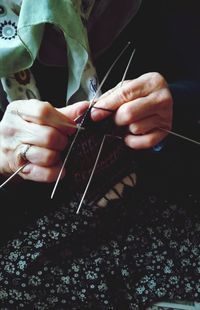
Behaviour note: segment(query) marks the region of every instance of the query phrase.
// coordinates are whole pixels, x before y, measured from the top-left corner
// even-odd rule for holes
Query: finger
[[[156,113],[156,114],[166,118],[170,120],[171,122],[172,116],[172,99],[168,89],[164,89],[152,93],[149,95],[145,97],[139,98],[124,104],[124,105],[120,106],[118,110],[116,111],[115,118],[114,118],[117,125],[121,126],[126,125],[130,125],[128,124],[133,123],[152,115]]]
[[[166,85],[164,78],[160,74],[156,73],[148,73],[143,75],[136,79],[132,80],[127,83],[123,83],[122,87],[118,87],[112,92],[107,96],[102,98],[100,97],[95,105],[98,107],[105,108],[112,110],[115,110],[125,103],[132,101],[138,98],[144,97]],[[109,115],[104,111],[93,109],[91,117],[94,121],[98,121]]]
[[[80,101],[82,102],[78,102],[63,108],[57,110],[66,116],[70,119],[74,121],[76,119],[84,113],[89,107],[90,103],[87,101]]]
[[[93,106],[94,110],[96,107],[97,109],[102,107],[98,106],[98,102],[101,102],[99,101],[104,99],[115,91],[116,89],[121,87],[122,86],[122,82],[119,83],[114,87],[110,89],[97,98],[95,98]],[[123,80],[123,85],[131,82],[131,80],[125,80],[124,82]]]
[[[169,130],[171,129],[171,125],[170,122],[167,122],[163,120],[157,115],[153,115],[149,117],[133,123],[131,124],[130,124],[128,128],[131,133],[135,135],[148,133],[149,132],[160,127],[165,128]]]
[[[52,167],[45,167],[32,164],[31,163],[25,166],[21,172],[18,174],[24,179],[29,180],[37,182],[50,183],[55,182],[58,176],[61,169],[62,164],[61,160],[58,164]],[[63,178],[64,177],[66,173],[65,168],[62,173],[61,178]]]
[[[56,151],[50,149],[42,148],[37,146],[31,145],[26,153],[26,159],[31,163],[35,165],[41,166],[48,167],[52,166],[58,163],[60,159],[60,153]]]
[[[119,83],[114,87],[108,90],[100,96],[98,96],[100,97],[95,99],[95,104],[101,100],[104,99],[111,94],[118,88],[121,86],[121,82]],[[124,84],[131,82],[129,81],[131,80],[127,80],[122,83]]]
[[[166,137],[167,133],[165,133],[159,130],[156,130],[152,132],[144,135],[127,135],[125,138],[125,144],[131,148],[136,149],[146,149],[150,148],[154,146],[160,142]]]
[[[54,127],[58,130],[66,134],[66,133],[70,132],[74,132],[74,130],[66,125],[70,124],[75,125],[74,121],[70,119],[65,115],[61,113],[50,104],[51,103],[39,101],[39,100],[32,99],[27,101],[23,100],[16,101],[12,102],[12,106],[9,108],[13,110],[12,111],[25,120],[25,121],[35,123],[41,125],[45,125],[49,126]]]
[[[26,154],[28,149],[30,146],[27,144],[19,144],[16,149],[12,152],[10,156],[8,156],[10,164],[9,162],[9,164],[10,168],[14,171],[16,171],[16,170],[27,162],[26,158]]]
[[[29,144],[34,145],[45,148],[54,150],[55,151],[59,151],[63,150],[67,146],[68,138],[59,131],[56,129],[52,127],[41,125],[43,126],[33,123],[31,123],[25,122],[23,128],[23,132],[19,132],[18,135],[18,140],[23,144]]]

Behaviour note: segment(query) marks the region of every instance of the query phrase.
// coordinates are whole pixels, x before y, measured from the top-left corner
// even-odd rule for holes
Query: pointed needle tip
[[[1,189],[9,182],[22,170],[25,166],[29,164],[29,162],[26,163],[20,167],[9,177],[1,184],[0,185],[0,189]]]

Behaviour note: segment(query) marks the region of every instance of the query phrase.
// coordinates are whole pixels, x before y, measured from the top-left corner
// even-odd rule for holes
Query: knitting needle
[[[15,177],[15,175],[16,175],[29,163],[25,163],[25,164],[21,166],[8,178],[0,185],[0,189],[2,189],[4,185],[6,185],[11,179]]]
[[[111,135],[104,135],[104,137],[101,144],[97,155],[96,160],[94,165],[88,182],[82,197],[76,212],[78,214],[79,212],[84,199],[90,184],[93,176],[99,159],[103,146],[104,142],[105,142],[105,138]],[[169,130],[167,130],[163,128],[158,128],[161,130],[166,132],[170,134],[172,134],[178,137],[194,143],[200,145],[200,142],[194,140],[186,137],[184,136]],[[117,138],[122,139],[122,137],[114,136]]]
[[[98,88],[93,98],[90,103],[89,107],[85,114],[85,116],[82,120],[80,125],[82,125],[87,114],[90,110],[93,105],[95,104],[95,100],[100,91],[102,87],[109,75],[111,71],[119,59],[128,47],[130,44],[130,42],[127,43],[127,44],[122,50],[117,57],[108,70]],[[52,191],[51,195],[51,199],[53,199],[56,190],[58,185],[63,171],[70,154],[76,141],[78,137],[80,132],[79,127],[78,129],[71,144],[63,162],[61,169],[59,173],[55,184]]]
[[[106,136],[105,134],[104,136],[101,143],[96,159],[89,179],[84,192],[82,196],[81,201],[80,200],[79,205],[77,209],[76,214],[78,214],[82,205],[84,199],[87,192],[93,176],[98,162],[105,140]]]
[[[93,176],[99,159],[103,146],[104,142],[107,135],[104,135],[104,136],[101,143],[96,159],[91,173],[87,184],[85,190],[83,194],[80,202],[77,209],[76,213],[78,214],[82,205],[84,199],[86,195]],[[120,85],[121,88],[122,86],[124,81],[126,77],[127,72],[129,68],[133,57],[135,53],[135,49],[134,49],[130,57],[127,65],[124,72]]]
[[[131,44],[129,41],[119,54],[110,67],[105,75],[98,88],[96,92],[94,97],[91,102],[90,107],[94,105],[95,104],[95,100],[99,92],[104,84],[106,80],[110,74],[110,73],[115,65],[126,50],[130,45]]]
[[[136,50],[137,49],[134,49],[130,57],[127,65],[122,78],[120,87],[122,87],[122,86],[127,74],[127,72],[131,63]]]
[[[78,127],[81,125],[79,124],[74,124],[64,121],[66,120],[57,119],[57,117],[55,121],[54,117],[51,121],[51,125],[54,126],[58,126],[58,125],[62,126],[67,127],[78,129]],[[30,115],[24,113],[24,112],[22,113],[17,110],[13,110],[12,109],[11,114],[19,115],[18,116],[24,120],[26,120],[26,118],[29,122],[30,116]],[[82,127],[79,129],[83,130],[86,129]],[[47,121],[47,119],[43,118],[43,121]]]
[[[187,137],[183,135],[177,133],[173,131],[158,127],[160,128],[157,128],[165,132],[173,135],[178,137],[182,139],[184,139],[198,145],[200,145],[200,142]]]
[[[28,162],[18,168],[14,173],[1,184],[0,185],[0,189],[1,189],[10,181],[22,170],[24,169],[22,168],[26,168],[24,167],[30,163]],[[79,125],[75,125],[67,123],[68,124],[65,124],[68,127],[75,128],[79,130],[84,130],[86,129],[78,124]],[[64,126],[64,123],[62,123],[63,124]]]

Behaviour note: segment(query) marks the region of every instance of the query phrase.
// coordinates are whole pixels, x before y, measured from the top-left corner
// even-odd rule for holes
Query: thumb
[[[88,108],[90,103],[87,101],[82,101],[75,103],[66,107],[57,109],[60,112],[66,116],[67,116],[67,118],[73,121],[75,120],[85,112]]]

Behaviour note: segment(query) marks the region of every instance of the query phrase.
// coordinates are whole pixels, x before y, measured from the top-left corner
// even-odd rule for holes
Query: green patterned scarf
[[[91,61],[87,33],[82,20],[88,18],[94,2],[90,0],[84,17],[81,8],[82,1],[70,0],[49,0],[35,1],[25,0],[21,1],[17,0],[0,0],[0,76],[3,87],[7,94],[8,101],[19,99],[39,98],[39,93],[35,84],[34,78],[29,69],[33,64],[38,54],[43,37],[45,24],[50,24],[63,33],[67,44],[68,82],[66,97],[67,101],[77,92],[76,100],[85,99],[89,100],[94,96],[87,82],[96,79],[96,73]],[[24,91],[18,91],[24,87]]]

